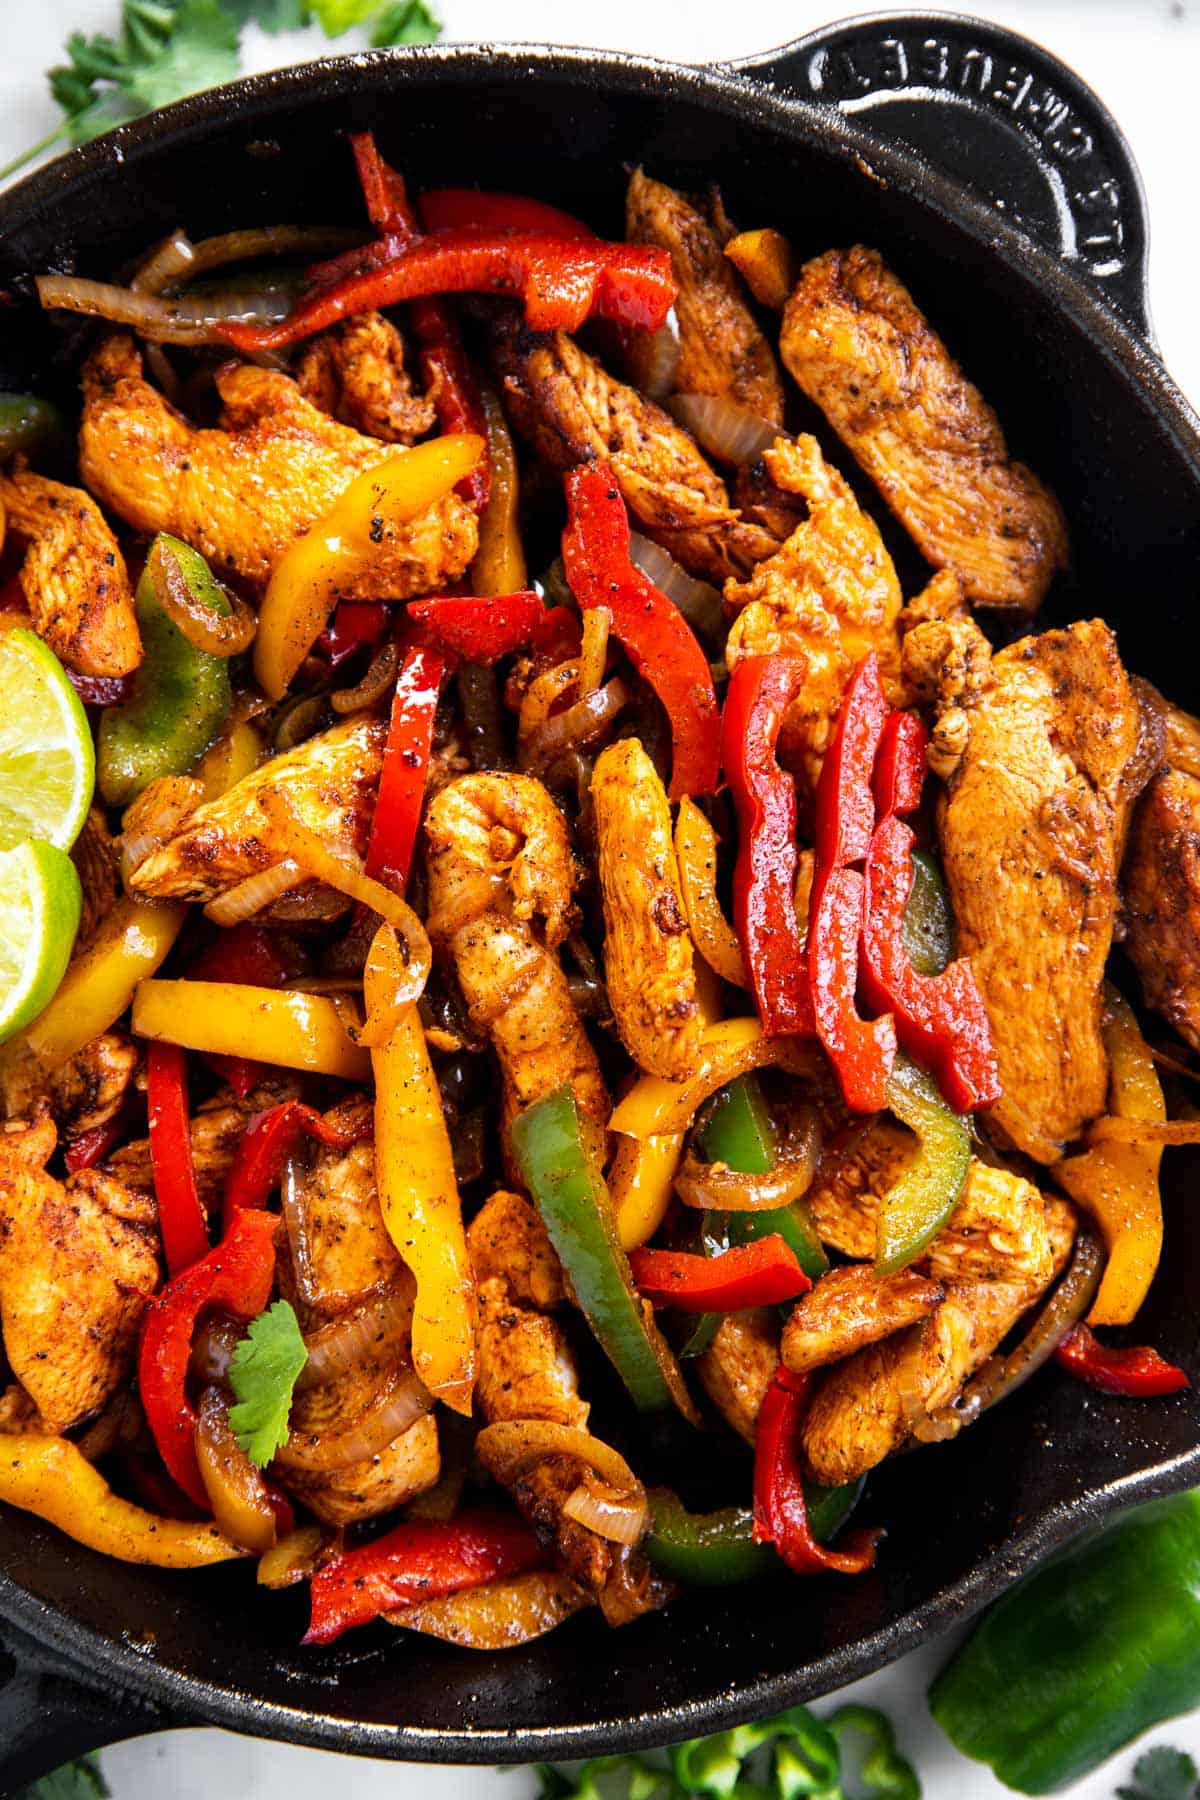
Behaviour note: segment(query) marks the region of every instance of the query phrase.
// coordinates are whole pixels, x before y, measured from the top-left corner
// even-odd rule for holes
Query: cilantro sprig
[[[295,1382],[308,1357],[292,1305],[281,1299],[251,1323],[246,1336],[237,1344],[229,1365],[229,1379],[238,1403],[230,1407],[229,1422],[241,1448],[258,1468],[265,1467],[287,1440],[289,1415]]]
[[[65,61],[48,71],[50,89],[64,116],[56,129],[0,170],[1,181],[56,144],[79,144],[144,113],[230,79],[240,71],[241,34],[250,22],[272,34],[317,22],[331,39],[357,27],[365,29],[374,47],[434,42],[443,26],[425,0],[122,0],[117,33],[71,34],[65,45]]]

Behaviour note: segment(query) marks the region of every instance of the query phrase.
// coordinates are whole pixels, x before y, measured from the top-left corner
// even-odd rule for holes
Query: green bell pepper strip
[[[883,1275],[903,1268],[919,1256],[946,1222],[961,1197],[969,1168],[971,1139],[968,1119],[947,1106],[934,1079],[899,1050],[887,1086],[888,1108],[917,1134],[919,1142],[916,1154],[882,1200],[877,1221],[876,1273]]]
[[[814,1282],[829,1269],[829,1261],[804,1200],[800,1199],[778,1209],[731,1213],[722,1215],[727,1222],[730,1245],[741,1245],[771,1234],[779,1234],[796,1256],[805,1274]]]
[[[72,436],[65,417],[57,406],[34,395],[0,392],[0,464],[8,462],[19,453],[59,463],[63,461],[72,444]]]
[[[776,1134],[773,1120],[756,1074],[751,1072],[734,1079],[713,1096],[699,1126],[699,1149],[706,1162],[724,1164],[731,1169],[744,1173],[768,1173],[774,1165],[776,1153]]]
[[[590,1153],[571,1085],[565,1084],[518,1115],[511,1127],[511,1148],[522,1177],[542,1217],[578,1303],[600,1345],[613,1364],[640,1411],[659,1411],[675,1405],[691,1420],[697,1416],[674,1358],[652,1315],[635,1290],[627,1258],[617,1236],[607,1189],[596,1158]]]
[[[650,1562],[660,1573],[693,1586],[728,1586],[755,1579],[779,1568],[778,1559],[771,1545],[754,1543],[752,1509],[731,1506],[709,1514],[690,1514],[671,1490],[660,1489],[649,1492],[650,1530],[642,1546]],[[825,1542],[849,1516],[860,1495],[865,1482],[861,1480],[832,1488],[811,1484],[805,1485],[809,1524],[815,1538]]]
[[[933,1716],[961,1752],[989,1765],[1004,1784],[1028,1794],[1052,1793],[1077,1781],[1147,1728],[1200,1705],[1200,1489],[1139,1507],[1079,1541],[1016,1586],[989,1611],[968,1641],[934,1680],[929,1694]]]
[[[931,976],[941,973],[953,959],[955,943],[954,922],[941,872],[935,859],[925,851],[913,850],[911,857],[913,869],[913,885],[905,910],[902,932],[904,946],[914,967],[919,974]]]
[[[99,731],[98,784],[107,805],[126,807],[156,778],[185,773],[212,743],[227,718],[232,700],[228,660],[195,648],[167,615],[156,592],[163,558],[172,557],[193,596],[211,612],[225,618],[231,611],[229,600],[200,553],[162,532],[153,543],[136,592],[135,610],[145,652],[129,700],[104,708]]]

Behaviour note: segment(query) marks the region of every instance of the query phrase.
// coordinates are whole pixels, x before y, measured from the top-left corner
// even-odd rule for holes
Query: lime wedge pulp
[[[66,850],[75,841],[86,817],[94,786],[94,747],[86,714],[59,660],[34,633],[21,626],[0,632],[0,850],[7,850],[30,837]]]
[[[81,889],[78,875],[67,853],[48,843],[28,841],[0,853],[0,1044],[6,1041],[38,1015],[49,1002],[64,976],[80,921]]]

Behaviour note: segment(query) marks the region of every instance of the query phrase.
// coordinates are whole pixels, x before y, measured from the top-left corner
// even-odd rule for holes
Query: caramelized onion
[[[190,1355],[189,1368],[192,1377],[202,1384],[218,1384],[224,1382],[235,1348],[245,1334],[245,1323],[223,1313],[214,1313],[197,1328]]]
[[[542,774],[567,751],[594,742],[615,719],[630,699],[630,689],[620,677],[614,677],[611,681],[547,720],[525,743],[519,756],[520,767],[526,771]]]
[[[297,1392],[330,1382],[366,1361],[401,1348],[410,1339],[413,1304],[413,1291],[411,1280],[406,1286],[398,1287],[365,1303],[347,1317],[333,1320],[304,1339],[309,1358],[295,1383]]]
[[[156,597],[170,620],[193,647],[209,655],[226,658],[245,651],[256,636],[257,620],[255,613],[245,601],[222,586],[222,590],[230,609],[227,615],[216,614],[195,595],[174,553],[159,536],[145,565]]]
[[[288,294],[251,292],[168,300],[134,290],[68,275],[48,275],[35,278],[41,305],[48,310],[65,310],[126,326],[152,342],[195,346],[226,344],[221,330],[230,323],[258,324],[275,323],[286,317],[292,303]]]
[[[375,705],[384,699],[395,682],[399,659],[399,649],[393,642],[381,646],[376,650],[362,679],[353,686],[334,691],[330,696],[330,704],[336,713],[345,714]]]
[[[252,917],[285,893],[307,880],[306,871],[290,859],[284,859],[270,868],[246,878],[207,904],[204,909],[206,918],[221,927],[232,927]]]
[[[509,1485],[546,1457],[563,1455],[580,1459],[615,1490],[622,1493],[634,1492],[641,1484],[624,1458],[614,1449],[587,1431],[551,1421],[522,1420],[499,1422],[486,1426],[475,1441],[476,1457],[486,1471],[502,1485]]]
[[[709,454],[724,462],[740,465],[751,461],[785,434],[782,430],[749,409],[725,397],[675,394],[668,402],[668,410]]]
[[[201,275],[231,264],[272,256],[298,256],[318,258],[362,242],[360,234],[342,227],[284,225],[246,228],[212,236],[193,244],[192,275]]]
[[[563,1504],[563,1514],[610,1542],[631,1545],[640,1542],[646,1530],[649,1514],[647,1496],[639,1483],[635,1489],[615,1489],[598,1479],[589,1471]]]
[[[651,401],[659,402],[672,392],[679,365],[681,352],[680,331],[676,310],[672,305],[662,326],[651,332],[638,331],[631,334],[628,353],[629,370],[634,383]]]
[[[576,659],[555,665],[546,670],[531,683],[522,698],[518,718],[518,748],[547,722],[556,703],[571,688],[578,688],[579,676],[579,664]]]
[[[719,589],[692,576],[662,547],[638,532],[630,532],[630,558],[664,596],[670,599],[709,648],[716,648],[723,644],[725,633],[724,609]]]
[[[577,694],[580,699],[586,698],[599,688],[603,680],[613,615],[607,607],[596,606],[584,613]]]
[[[463,1648],[487,1651],[511,1649],[541,1636],[584,1607],[594,1603],[594,1594],[558,1570],[534,1570],[516,1577],[489,1582],[445,1597],[383,1615],[387,1623],[433,1636]]]
[[[333,1472],[377,1455],[433,1407],[436,1400],[411,1368],[396,1369],[386,1378],[369,1407],[341,1431],[316,1434],[293,1433],[275,1458],[279,1466],[314,1473]]]
[[[195,1439],[197,1461],[217,1525],[230,1541],[259,1555],[273,1547],[277,1534],[275,1514],[263,1478],[239,1445],[229,1423],[226,1399],[216,1387],[207,1387],[201,1395]]]
[[[323,1533],[320,1527],[313,1525],[298,1528],[288,1533],[262,1555],[257,1568],[257,1583],[272,1589],[278,1589],[309,1579],[315,1570],[317,1555],[323,1543]]]
[[[297,699],[281,711],[275,730],[273,742],[277,752],[286,753],[324,728],[331,715],[328,695],[324,694],[310,694]]]
[[[195,261],[195,248],[183,230],[178,228],[155,246],[139,267],[130,283],[131,291],[154,296],[161,295],[167,288],[178,283],[193,268]]]
[[[811,1185],[819,1161],[821,1145],[820,1125],[815,1110],[808,1105],[796,1108],[771,1170],[755,1175],[734,1170],[722,1163],[704,1163],[690,1146],[676,1175],[675,1188],[681,1200],[694,1208],[727,1211],[773,1210],[787,1205],[801,1197]]]

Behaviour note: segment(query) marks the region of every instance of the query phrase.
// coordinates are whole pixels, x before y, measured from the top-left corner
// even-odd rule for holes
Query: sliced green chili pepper
[[[10,461],[18,453],[61,462],[70,448],[72,435],[64,415],[57,406],[36,396],[16,393],[0,393],[0,464]]]
[[[772,1546],[754,1543],[752,1510],[733,1506],[708,1514],[689,1514],[673,1491],[662,1489],[649,1493],[651,1526],[643,1545],[650,1562],[663,1574],[693,1586],[725,1586],[756,1579],[779,1565]],[[817,1541],[826,1541],[849,1516],[865,1484],[862,1479],[833,1489],[813,1484],[806,1486],[809,1524]]]
[[[1152,1725],[1200,1705],[1200,1490],[1137,1507],[1100,1531],[1091,1533],[1023,1581],[998,1602],[931,1685],[932,1714],[960,1751],[991,1766],[1001,1782],[1024,1793],[1046,1794],[1072,1784]]]
[[[195,648],[166,614],[155,587],[160,558],[172,557],[196,601],[222,618],[231,612],[229,600],[201,555],[177,539],[160,533],[152,546],[136,592],[135,608],[145,656],[135,675],[131,698],[104,710],[99,733],[98,780],[103,799],[111,806],[126,806],[156,778],[186,773],[218,734],[231,708],[231,691],[228,660]]]
[[[916,1154],[882,1200],[877,1222],[876,1272],[882,1275],[902,1268],[921,1254],[957,1205],[965,1185],[970,1157],[969,1121],[946,1104],[935,1081],[899,1050],[887,1087],[888,1108],[917,1134],[919,1142]]]
[[[953,917],[942,875],[936,860],[926,852],[914,850],[912,854],[913,885],[905,910],[902,935],[905,948],[914,967],[920,974],[931,976],[941,973],[953,958],[955,934]]]
[[[627,1258],[617,1238],[607,1189],[595,1157],[589,1153],[573,1091],[568,1083],[520,1113],[511,1127],[512,1151],[525,1183],[542,1216],[581,1310],[639,1409],[653,1412],[675,1404],[691,1418],[695,1415],[679,1369],[650,1312],[635,1292]]]
[[[856,1732],[868,1739],[860,1766],[860,1782],[865,1795],[882,1800],[920,1800],[921,1786],[912,1765],[898,1751],[892,1726],[887,1717],[877,1709],[857,1704],[849,1704],[842,1707],[826,1721],[840,1752],[847,1732]]]
[[[699,1149],[708,1163],[722,1163],[731,1169],[745,1173],[768,1173],[774,1165],[776,1153],[775,1127],[757,1076],[752,1072],[736,1078],[715,1094],[709,1104],[699,1130]]]

